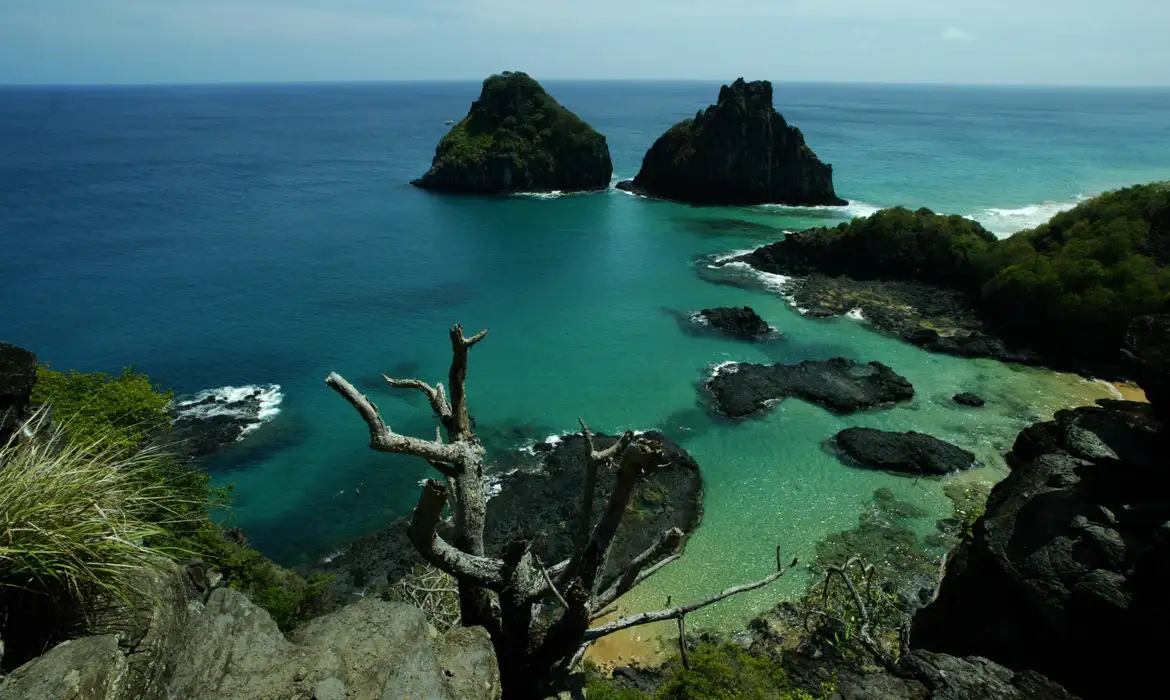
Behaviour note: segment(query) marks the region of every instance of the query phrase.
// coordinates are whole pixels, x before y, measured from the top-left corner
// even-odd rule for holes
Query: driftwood
[[[486,330],[468,338],[458,324],[449,331],[453,356],[449,376],[450,399],[443,384],[430,385],[418,379],[384,377],[390,388],[423,392],[440,424],[434,441],[396,434],[382,419],[375,404],[337,373],[330,374],[325,383],[352,404],[369,428],[370,449],[424,458],[446,481],[426,480],[410,522],[409,538],[424,560],[457,580],[461,621],[466,626],[482,625],[490,633],[500,667],[502,684],[507,698],[541,698],[558,688],[581,659],[590,644],[603,636],[639,625],[675,619],[683,632],[685,615],[736,594],[765,586],[783,576],[796,562],[782,567],[777,547],[777,570],[761,581],[731,588],[704,600],[659,611],[637,614],[590,628],[590,624],[614,611],[619,597],[679,557],[686,534],[676,527],[663,533],[657,542],[630,562],[607,589],[601,590],[602,576],[620,522],[639,479],[661,467],[666,458],[655,443],[627,432],[605,450],[596,449],[589,426],[579,421],[588,451],[579,517],[575,523],[572,556],[548,567],[531,552],[531,542],[520,540],[508,546],[501,559],[484,554],[484,528],[487,498],[484,486],[484,449],[476,435],[468,408],[466,390],[469,350],[486,337]],[[594,524],[594,487],[600,469],[615,469],[617,478],[599,517]],[[451,543],[437,533],[446,507],[453,513]]]

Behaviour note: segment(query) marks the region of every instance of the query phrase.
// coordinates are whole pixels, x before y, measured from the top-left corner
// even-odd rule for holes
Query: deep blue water
[[[695,453],[708,477],[707,516],[686,557],[656,579],[656,592],[706,592],[764,571],[775,541],[806,558],[818,537],[848,527],[878,485],[943,514],[946,505],[938,486],[845,468],[825,453],[821,442],[846,424],[923,429],[977,450],[989,464],[981,479],[1003,473],[997,456],[1023,424],[1102,390],[1085,382],[996,364],[932,356],[875,334],[851,319],[805,320],[764,285],[732,286],[709,282],[702,256],[760,245],[794,229],[902,203],[973,216],[1003,235],[1039,222],[1082,197],[1130,183],[1170,178],[1170,91],[819,85],[776,85],[776,105],[835,170],[837,192],[855,203],[843,209],[697,209],[610,193],[556,198],[473,198],[436,196],[407,185],[427,168],[447,119],[459,120],[479,90],[474,83],[0,89],[0,339],[28,347],[58,368],[110,371],[131,363],[178,392],[266,383],[282,386],[280,412],[213,467],[217,480],[237,485],[236,519],[260,548],[287,564],[313,560],[409,511],[427,466],[367,451],[363,424],[322,382],[335,369],[373,393],[395,429],[427,436],[434,430],[421,402],[379,389],[380,372],[442,380],[448,363],[446,330],[455,320],[492,334],[473,351],[470,389],[475,415],[494,446],[511,445],[513,426],[537,437],[573,429],[579,414],[599,430],[662,427]],[[882,360],[915,381],[920,397],[907,407],[843,419],[792,400],[765,417],[736,424],[714,422],[702,411],[696,386],[712,364],[728,360],[789,361],[839,355]],[[663,130],[714,100],[719,85],[706,83],[548,83],[550,92],[608,136],[618,178],[634,176],[643,152]],[[688,334],[676,313],[718,304],[751,304],[787,334],[785,340],[759,347]],[[979,415],[958,410],[946,399],[962,389],[978,389],[998,400]],[[729,607],[739,613],[774,600],[774,592]]]

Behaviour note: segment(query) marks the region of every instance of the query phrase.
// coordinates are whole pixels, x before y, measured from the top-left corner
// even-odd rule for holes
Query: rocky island
[[[832,181],[832,166],[822,162],[806,143],[800,130],[790,125],[774,108],[772,84],[767,81],[746,82],[741,78],[721,88],[717,104],[674,126],[659,138],[645,155],[641,169],[633,180],[619,183],[618,187],[641,195],[703,205],[745,205],[771,203],[793,205],[846,205],[846,201],[836,195]]]
[[[930,351],[1047,366],[1101,376],[1117,376],[1120,369],[1117,350],[1131,318],[1166,310],[1170,283],[1170,184],[1153,183],[1102,194],[1052,218],[1048,223],[1001,240],[974,221],[955,215],[940,215],[928,209],[891,208],[835,227],[804,230],[727,262],[742,261],[759,270],[797,278],[787,286],[797,306],[816,316],[842,315],[856,309],[875,327]]]
[[[479,99],[473,103],[467,116],[452,127],[439,143],[430,170],[411,184],[425,189],[448,192],[488,194],[519,192],[567,192],[601,190],[609,186],[612,174],[612,163],[605,137],[560,104],[534,79],[522,72],[505,72],[485,79]]]

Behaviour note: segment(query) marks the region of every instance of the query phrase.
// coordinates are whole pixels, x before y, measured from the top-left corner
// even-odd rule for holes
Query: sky
[[[502,70],[523,70],[540,79],[675,79],[728,80],[738,76],[787,81],[902,82],[1055,85],[1170,85],[1170,0],[0,0],[0,84],[178,83],[478,79]]]

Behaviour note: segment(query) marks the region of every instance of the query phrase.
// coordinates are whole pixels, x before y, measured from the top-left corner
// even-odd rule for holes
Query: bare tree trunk
[[[589,624],[610,612],[620,597],[679,556],[685,535],[676,528],[664,532],[657,542],[629,563],[607,590],[599,591],[613,541],[638,480],[665,465],[665,455],[656,443],[627,432],[605,450],[597,450],[588,427],[580,421],[588,451],[580,513],[575,528],[572,554],[568,559],[548,568],[532,554],[530,541],[512,542],[500,558],[485,555],[484,538],[487,498],[484,483],[484,450],[474,430],[466,393],[468,351],[485,337],[486,330],[467,339],[458,324],[451,329],[450,402],[441,383],[433,387],[418,379],[385,379],[391,388],[422,391],[441,425],[434,441],[395,434],[384,422],[374,404],[341,376],[332,372],[325,382],[353,405],[369,428],[371,450],[414,455],[429,462],[448,482],[426,481],[408,527],[411,542],[426,561],[457,580],[462,625],[483,625],[491,636],[499,664],[505,697],[511,700],[539,699],[555,691],[582,658],[588,645],[607,634],[639,625],[675,619],[683,633],[685,615],[731,596],[775,581],[794,565],[782,566],[777,547],[777,571],[761,581],[727,590],[703,601],[651,613],[642,613],[591,628]],[[616,468],[617,477],[600,518],[592,523],[594,490],[599,469]],[[453,543],[446,542],[437,532],[446,505],[453,507]]]

